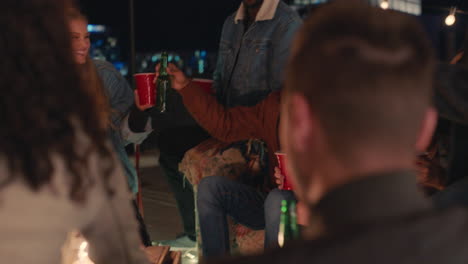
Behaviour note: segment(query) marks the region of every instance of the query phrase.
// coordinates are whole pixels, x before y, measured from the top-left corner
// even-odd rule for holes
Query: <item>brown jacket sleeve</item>
[[[278,94],[274,93],[269,96],[256,105],[251,107],[236,107],[227,109],[222,105],[218,103],[215,97],[206,93],[196,84],[193,82],[180,91],[184,104],[197,122],[215,138],[221,141],[229,143],[248,139],[252,138],[265,139],[271,124],[267,118],[269,106],[272,100],[278,100]],[[274,106],[278,106],[276,101]]]

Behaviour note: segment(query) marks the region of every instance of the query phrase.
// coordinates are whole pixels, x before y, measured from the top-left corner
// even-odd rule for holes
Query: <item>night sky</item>
[[[213,51],[217,50],[222,27],[225,18],[237,10],[241,0],[134,0],[135,4],[136,52],[146,52],[162,50],[176,51],[202,49]],[[90,23],[110,26],[113,30],[112,34],[118,37],[123,50],[129,50],[129,0],[78,0],[85,14],[89,17]],[[424,13],[440,14],[438,26],[442,26],[443,17],[447,15],[449,7],[456,5],[464,11],[468,11],[468,0],[422,0],[424,7]],[[457,30],[462,26],[461,22]]]
[[[142,52],[158,50],[186,50],[201,49],[216,50],[224,20],[230,14],[235,12],[241,0],[135,0],[136,48],[138,52]],[[89,18],[91,24],[103,24],[111,27],[115,35],[120,39],[124,49],[128,46],[129,32],[129,0],[78,0],[83,11]]]

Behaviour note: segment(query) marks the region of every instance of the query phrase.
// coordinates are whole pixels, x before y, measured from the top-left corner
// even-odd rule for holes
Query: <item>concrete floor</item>
[[[152,241],[170,240],[175,239],[177,235],[183,233],[183,228],[174,197],[166,180],[158,164],[158,154],[154,152],[145,152],[140,159],[140,177],[143,200],[144,214],[145,223],[150,234]],[[196,249],[188,252],[183,252],[182,259],[182,264],[195,264],[198,262],[196,253]]]
[[[140,174],[142,194],[143,198],[144,216],[145,221],[152,240],[156,241],[173,239],[179,234],[183,232],[181,221],[179,216],[174,197],[164,176],[157,162],[157,154],[153,153],[145,153],[140,160]]]

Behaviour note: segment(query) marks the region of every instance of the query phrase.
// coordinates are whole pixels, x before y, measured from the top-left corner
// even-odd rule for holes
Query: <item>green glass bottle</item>
[[[296,203],[295,201],[282,200],[281,207],[280,225],[279,229],[278,238],[278,243],[280,247],[283,247],[287,241],[292,240],[298,239],[300,235],[299,233],[299,229],[297,224]]]
[[[160,113],[166,112],[166,104],[167,92],[171,87],[170,77],[167,71],[168,65],[168,56],[167,52],[163,52],[161,56],[159,72],[159,76],[156,83],[157,87],[157,92],[156,105]]]
[[[298,227],[297,220],[297,210],[296,201],[290,201],[289,207],[290,217],[290,227],[292,238],[293,239],[295,240],[300,238],[299,225]]]

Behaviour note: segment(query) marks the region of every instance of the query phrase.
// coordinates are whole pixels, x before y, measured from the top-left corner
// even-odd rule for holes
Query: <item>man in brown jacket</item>
[[[277,241],[279,225],[281,200],[285,199],[290,200],[295,199],[293,192],[281,190],[281,179],[274,178],[274,169],[277,163],[274,153],[279,150],[279,142],[278,131],[281,91],[275,91],[259,103],[251,107],[240,106],[231,108],[227,108],[220,104],[215,97],[204,92],[197,84],[193,83],[178,69],[170,63],[168,71],[173,77],[172,85],[180,94],[187,109],[202,127],[213,137],[223,142],[231,143],[252,138],[263,140],[267,144],[269,158],[270,172],[266,177],[265,193],[251,186],[222,177],[207,177],[200,182],[198,188],[198,208],[200,219],[200,229],[203,241],[204,253],[207,257],[220,256],[229,252],[229,237],[226,220],[226,215],[232,216],[238,222],[255,229],[266,229],[265,246],[270,247],[277,245]]]
[[[294,44],[288,69],[281,121],[281,142],[286,151],[299,199],[309,205],[312,218],[309,241],[287,245],[282,249],[269,252],[262,256],[236,259],[225,263],[466,263],[468,256],[468,213],[461,209],[453,208],[437,212],[417,188],[414,172],[415,147],[423,151],[431,139],[437,114],[430,106],[431,93],[434,65],[434,56],[423,30],[416,20],[404,14],[370,7],[354,1],[335,1],[321,10],[304,24]],[[194,116],[201,115],[198,104],[183,95],[190,92],[189,80],[182,80],[176,88],[180,91],[189,110]],[[266,112],[264,118],[271,118]]]

